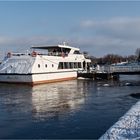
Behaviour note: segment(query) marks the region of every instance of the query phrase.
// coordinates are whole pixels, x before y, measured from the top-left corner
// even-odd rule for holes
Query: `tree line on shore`
[[[134,55],[124,56],[119,55],[115,54],[108,54],[102,57],[97,58],[97,57],[92,56],[88,56],[88,53],[86,52],[83,53],[90,58],[92,62],[92,64],[97,64],[102,65],[109,64],[107,65],[114,64],[122,62],[131,62],[129,63],[134,62],[140,62],[140,48],[137,48],[135,54]]]

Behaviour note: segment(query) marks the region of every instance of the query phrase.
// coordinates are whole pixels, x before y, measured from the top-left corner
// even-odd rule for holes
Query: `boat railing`
[[[26,53],[11,53],[12,56],[17,56],[26,55],[30,55]]]
[[[46,52],[48,53],[41,52],[34,51],[26,53],[21,53],[9,52],[7,53],[7,57],[10,58],[12,56],[34,56],[35,53],[35,56],[40,55],[41,56],[45,55],[46,56],[54,56],[67,57],[68,55],[68,53],[60,52]]]
[[[126,66],[128,65],[124,66],[102,66],[101,68],[102,70],[110,73],[117,72],[135,72],[140,71],[140,65],[139,64],[135,65],[134,66],[132,65]]]
[[[49,51],[48,56],[60,56],[64,57],[68,56],[68,54],[63,52],[50,52]]]

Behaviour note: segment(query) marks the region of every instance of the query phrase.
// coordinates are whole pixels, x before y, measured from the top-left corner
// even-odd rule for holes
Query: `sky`
[[[81,49],[81,51],[87,51],[91,55],[97,57],[101,57],[108,54],[116,54],[126,56],[135,54],[136,49],[140,47],[140,1],[0,1],[0,57],[8,51],[25,51],[32,46],[41,45],[54,45],[61,44],[64,42],[68,43],[70,46],[77,47]]]

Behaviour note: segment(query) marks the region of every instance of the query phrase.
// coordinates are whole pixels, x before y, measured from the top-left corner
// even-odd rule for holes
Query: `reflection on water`
[[[23,112],[27,112],[31,107],[30,105],[31,101],[31,89],[32,91],[31,87],[27,86],[19,85],[12,84],[14,85],[4,84],[0,84],[0,106],[3,110],[7,110],[9,112],[17,113],[19,111]]]
[[[42,119],[55,116],[61,115],[68,111],[72,111],[71,112],[75,111],[81,107],[85,100],[85,90],[86,90],[81,83],[75,80],[73,81],[65,82],[65,86],[63,82],[61,83],[52,84],[42,85],[37,86],[33,87],[32,92],[32,104],[33,110],[32,112],[34,117],[38,119]]]
[[[0,97],[1,95],[0,101],[1,106],[2,106],[8,111],[14,113],[19,113],[17,112],[23,113],[30,112],[32,116],[36,119],[41,120],[47,119],[47,118],[61,115],[66,114],[64,113],[69,112],[73,113],[81,108],[85,101],[86,95],[88,90],[86,85],[87,83],[76,81],[78,80],[74,80],[72,81],[64,82],[49,84],[40,85],[32,87],[28,86],[20,85],[11,85],[1,84],[0,86],[1,90]]]

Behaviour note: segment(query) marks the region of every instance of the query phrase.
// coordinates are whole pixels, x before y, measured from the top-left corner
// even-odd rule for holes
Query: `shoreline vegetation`
[[[139,64],[140,60],[140,48],[137,48],[135,53],[136,54],[127,56],[123,56],[116,54],[108,54],[102,57],[96,58],[98,57],[90,56],[89,57],[88,52],[84,52],[85,56],[91,59],[93,65],[95,64],[104,65],[108,65],[124,62],[132,63],[134,62],[138,62]]]

